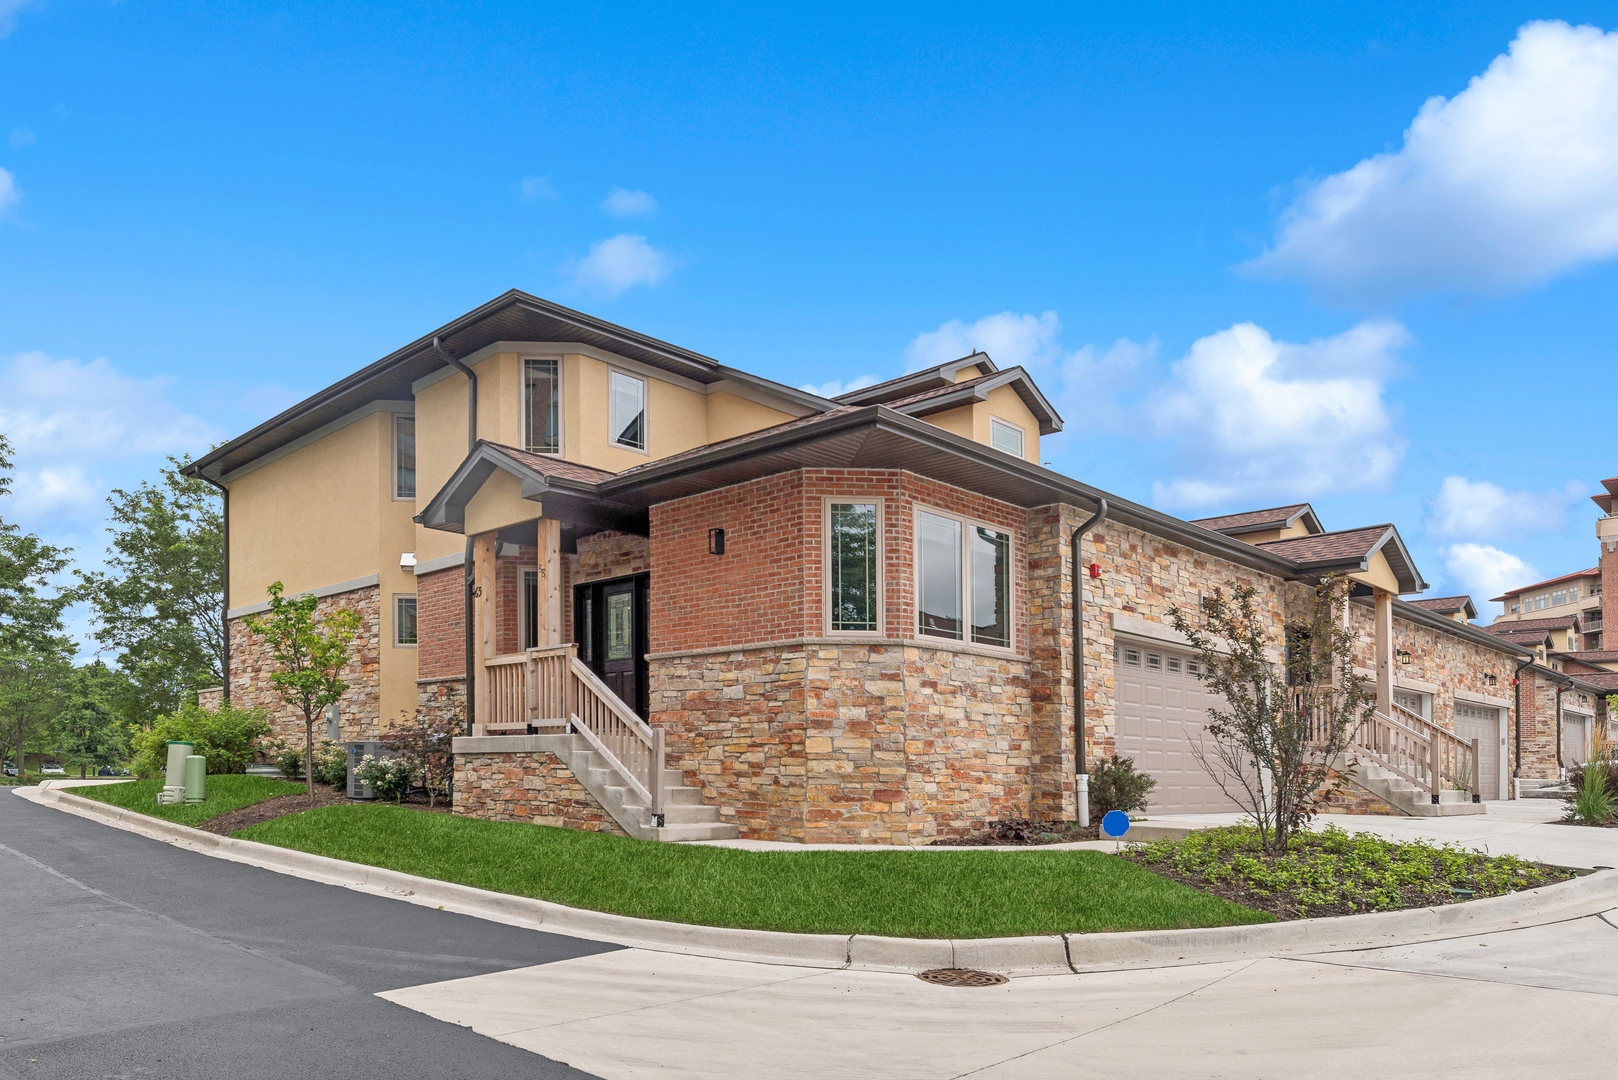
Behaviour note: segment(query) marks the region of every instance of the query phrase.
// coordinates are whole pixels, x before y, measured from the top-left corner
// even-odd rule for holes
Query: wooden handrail
[[[663,771],[665,760],[663,732],[642,721],[576,654],[576,646],[568,643],[485,659],[479,712],[482,731],[529,731],[568,723],[574,732],[584,737],[612,770],[659,815],[663,813]]]

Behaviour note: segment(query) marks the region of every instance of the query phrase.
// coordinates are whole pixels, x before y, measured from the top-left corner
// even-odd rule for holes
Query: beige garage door
[[[1196,676],[1196,660],[1185,651],[1153,645],[1122,642],[1117,646],[1117,753],[1133,759],[1137,769],[1154,777],[1158,783],[1150,796],[1149,811],[1160,813],[1230,812],[1243,809],[1223,793],[1190,751],[1194,743],[1201,744],[1207,709],[1213,700]]]
[[[1588,739],[1591,726],[1589,717],[1564,711],[1562,724],[1563,734],[1563,763],[1565,767],[1570,768],[1585,761],[1588,751]]]
[[[1483,800],[1499,799],[1499,768],[1501,739],[1498,709],[1456,702],[1455,710],[1455,732],[1462,741],[1478,740],[1480,765],[1479,789]]]

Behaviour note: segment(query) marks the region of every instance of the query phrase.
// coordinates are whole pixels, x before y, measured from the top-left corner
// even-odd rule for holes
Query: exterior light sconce
[[[723,555],[725,551],[725,528],[709,528],[708,533],[708,552],[713,555]]]
[[[1096,563],[1092,563],[1088,565],[1088,576],[1093,579],[1099,579],[1101,576],[1101,567]]]
[[[1411,653],[1405,650],[1398,650],[1396,654],[1399,664],[1403,666],[1411,665],[1412,659]]]
[[[1498,680],[1496,675],[1492,673],[1486,673],[1484,676],[1484,681],[1487,686],[1494,687],[1498,685]]]

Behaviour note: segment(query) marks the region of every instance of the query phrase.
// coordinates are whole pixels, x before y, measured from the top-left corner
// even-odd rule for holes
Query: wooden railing
[[[1446,787],[1466,791],[1476,800],[1480,793],[1479,781],[1480,739],[1469,743],[1411,711],[1395,704],[1390,715],[1373,710],[1351,734],[1348,741],[1350,752],[1368,757],[1406,781],[1428,791],[1436,804]],[[1326,742],[1325,719],[1323,714],[1311,724],[1311,738],[1318,746]]]
[[[576,656],[576,645],[568,644],[486,659],[479,690],[475,734],[526,734],[549,728],[566,728],[584,737],[632,791],[643,797],[655,816],[663,812],[663,769],[665,757],[663,731],[647,725]]]
[[[1466,791],[1476,799],[1480,795],[1479,778],[1480,740],[1465,741],[1449,731],[1432,723],[1415,713],[1395,703],[1393,709],[1396,718],[1424,734],[1428,742],[1428,786],[1435,802],[1445,786]]]

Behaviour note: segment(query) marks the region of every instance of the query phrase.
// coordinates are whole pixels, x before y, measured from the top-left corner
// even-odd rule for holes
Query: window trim
[[[1017,532],[1013,529],[918,502],[913,505],[911,542],[913,570],[914,616],[910,621],[910,631],[917,640],[944,643],[938,647],[947,648],[951,644],[1015,655],[1019,641],[1016,608]],[[957,638],[925,633],[921,628],[921,584],[922,564],[919,545],[920,517],[923,513],[958,522],[962,526],[960,556],[957,570],[961,602],[962,636]],[[1007,624],[1007,643],[1003,645],[975,641],[972,636],[971,585],[971,529],[979,527],[1007,536],[1008,541]]]
[[[566,441],[564,371],[565,367],[564,356],[531,355],[521,357],[519,367],[519,435],[525,451],[551,457],[561,457],[565,455]],[[529,407],[527,389],[527,366],[530,361],[555,361],[557,368],[556,374],[557,400],[557,449],[553,451],[530,450],[525,443],[529,427]]]
[[[878,496],[825,495],[822,499],[821,517],[822,623],[825,637],[860,639],[882,638],[886,632],[886,591],[887,581],[885,572],[886,540],[885,518],[886,499]],[[834,629],[832,625],[831,541],[830,510],[833,503],[876,504],[876,629],[867,631]]]
[[[995,445],[994,440],[994,429],[997,424],[1016,433],[1021,449],[1013,455],[1020,460],[1026,458],[1027,440],[1027,432],[1023,426],[991,414],[989,423],[990,427],[990,447],[1005,453],[1013,453]]]
[[[609,447],[650,457],[649,448],[650,379],[613,367],[609,367],[607,380],[608,436]],[[631,380],[640,384],[642,401],[642,446],[637,447],[618,441],[614,430],[616,423],[614,412],[615,404],[613,388],[614,377]]]
[[[394,593],[393,597],[392,614],[392,631],[391,636],[393,647],[398,648],[418,648],[420,640],[420,629],[419,598],[417,593]],[[401,601],[408,600],[412,602],[416,615],[415,619],[416,637],[416,642],[404,642],[400,640],[401,621],[399,616]]]
[[[391,474],[390,493],[394,502],[403,502],[416,503],[417,493],[402,497],[399,493],[399,439],[398,426],[401,419],[411,419],[413,426],[413,439],[415,439],[414,427],[415,413],[396,412],[390,414]],[[419,467],[420,455],[418,442],[417,449],[417,467],[414,471],[417,477],[416,492],[420,491],[419,476]]]

